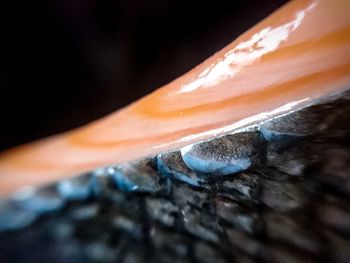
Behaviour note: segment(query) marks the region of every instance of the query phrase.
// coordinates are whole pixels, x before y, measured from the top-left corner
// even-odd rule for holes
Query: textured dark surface
[[[350,136],[350,106],[345,94],[341,99],[287,116],[262,125],[264,143],[259,143],[255,151],[250,150],[251,144],[244,139],[244,146],[220,144],[220,139],[215,142],[203,142],[199,149],[215,147],[208,157],[225,161],[225,152],[237,157],[237,149],[249,149],[249,153],[259,152],[259,162],[252,160],[253,165],[241,172],[224,176],[220,173],[202,171],[198,173],[188,168],[181,158],[181,152],[165,153],[153,159],[101,169],[42,189],[31,189],[18,193],[10,200],[3,200],[0,204],[0,262],[350,262]],[[230,137],[252,138],[242,133]],[[245,154],[243,158],[257,158],[254,154]],[[253,132],[260,134],[260,127]]]

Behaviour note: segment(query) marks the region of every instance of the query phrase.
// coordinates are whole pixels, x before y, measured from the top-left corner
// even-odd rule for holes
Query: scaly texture
[[[0,203],[0,260],[7,262],[209,262],[350,262],[350,106],[348,93],[320,104],[264,123],[247,131],[238,131],[229,138],[245,138],[229,145],[225,143],[224,137],[200,143],[199,149],[211,148],[215,144],[215,154],[197,155],[205,162],[207,158],[225,160],[224,155],[231,152],[244,148],[257,137],[250,135],[263,132],[277,133],[277,136],[267,136],[264,144],[251,144],[259,154],[261,160],[245,170],[233,174],[211,173],[211,168],[199,173],[188,168],[181,158],[180,151],[164,153],[153,158],[125,164],[106,167],[41,188],[27,189]],[[310,117],[319,120],[313,129],[309,129]],[[289,120],[289,129],[285,131],[284,120]]]

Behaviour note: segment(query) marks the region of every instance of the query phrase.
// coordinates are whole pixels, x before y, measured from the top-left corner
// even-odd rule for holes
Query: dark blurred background
[[[242,33],[286,2],[286,0],[195,1],[173,0],[141,0],[137,1],[127,0],[3,0],[0,4],[0,138],[0,150],[43,137],[74,128],[103,116],[122,107],[181,75],[229,43]]]

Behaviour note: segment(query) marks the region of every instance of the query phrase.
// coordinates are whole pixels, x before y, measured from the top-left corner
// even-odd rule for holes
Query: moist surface
[[[178,151],[162,154],[153,158],[101,169],[40,188],[26,189],[0,201],[0,262],[7,262],[315,262],[350,262],[350,115],[349,92],[343,95],[287,115],[268,121],[250,129],[186,147]]]

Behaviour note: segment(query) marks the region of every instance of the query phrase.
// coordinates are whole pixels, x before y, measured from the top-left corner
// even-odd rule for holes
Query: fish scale
[[[103,168],[66,181],[43,187],[2,200],[0,204],[0,259],[11,262],[195,262],[280,262],[285,260],[308,262],[348,262],[350,258],[350,220],[349,193],[350,147],[349,134],[350,117],[334,113],[350,111],[350,103],[343,103],[349,97],[345,95],[340,98],[333,98],[312,107],[312,115],[324,113],[324,104],[332,108],[332,118],[326,118],[331,125],[321,125],[323,130],[298,129],[298,139],[290,142],[291,128],[286,134],[278,126],[279,121],[273,120],[272,124],[264,123],[264,129],[272,129],[280,134],[276,137],[266,139],[267,146],[260,144],[254,147],[264,147],[264,153],[269,157],[246,170],[224,175],[208,173],[204,175],[188,168],[181,158],[181,152],[164,153],[155,158],[147,159],[122,165]],[[290,127],[301,126],[309,119],[305,109],[302,113],[291,113],[287,120],[295,120]],[[220,137],[217,142],[207,141],[201,144],[217,145],[216,152],[220,152]],[[6,218],[16,218],[16,214],[21,216],[9,224],[3,223]],[[206,154],[204,158],[216,158],[215,154]],[[69,192],[61,190],[70,182]],[[277,142],[284,147],[269,147]],[[149,175],[144,181],[138,174]],[[298,162],[303,164],[303,169],[298,169]],[[125,173],[115,177],[116,172]],[[133,188],[124,187],[132,183]],[[61,201],[56,200],[60,194]],[[44,200],[45,196],[53,198]],[[348,121],[345,126],[344,118]]]

